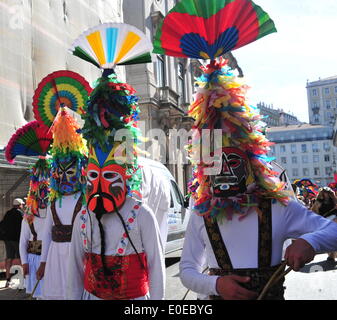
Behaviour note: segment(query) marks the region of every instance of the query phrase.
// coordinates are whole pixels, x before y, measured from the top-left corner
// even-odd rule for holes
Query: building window
[[[275,146],[271,146],[270,149],[271,154],[275,154]]]
[[[315,163],[319,162],[319,155],[314,155],[313,158],[313,162],[317,162]]]
[[[312,151],[315,152],[319,152],[319,148],[317,143],[313,143],[312,146]]]
[[[180,105],[184,103],[185,103],[186,99],[185,98],[185,74],[184,67],[183,63],[178,63],[178,93],[180,97]]]
[[[293,177],[297,177],[298,175],[298,170],[299,169],[296,168],[292,169],[292,173]]]
[[[329,109],[331,108],[331,101],[330,100],[326,100],[326,108]]]
[[[325,162],[329,162],[330,160],[330,155],[324,155],[324,160]]]
[[[281,157],[281,162],[282,164],[286,164],[287,163],[286,158],[287,157]]]
[[[280,151],[281,153],[285,153],[286,151],[286,146],[285,145],[281,145],[280,147]]]
[[[314,121],[315,123],[319,123],[320,119],[319,121],[319,115],[315,114],[314,117]]]
[[[313,104],[313,108],[319,108],[319,103],[316,101],[314,101]]]
[[[308,156],[307,155],[303,155],[302,158],[302,163],[308,163]]]
[[[301,149],[302,153],[306,153],[307,151],[307,145],[306,144],[302,144],[301,147]]]
[[[325,167],[325,174],[329,176],[331,176],[332,172],[332,168],[330,167]]]
[[[295,144],[291,144],[291,153],[296,153],[297,151],[297,149]]]
[[[305,178],[309,176],[309,169],[307,168],[303,168],[303,174],[304,178]]]
[[[293,157],[291,158],[292,160],[292,164],[297,164],[297,157]]]
[[[315,167],[314,170],[314,174],[315,176],[319,176],[320,175],[320,171],[319,168]]]
[[[330,144],[328,142],[324,142],[323,145],[323,147],[324,151],[329,152],[330,150]]]
[[[312,92],[312,96],[317,96],[317,89],[313,89]]]
[[[324,88],[325,95],[329,95],[330,94],[330,90],[327,86],[327,88]]]
[[[164,56],[162,55],[157,55],[157,63],[156,70],[157,86],[160,87],[165,87],[165,63]]]

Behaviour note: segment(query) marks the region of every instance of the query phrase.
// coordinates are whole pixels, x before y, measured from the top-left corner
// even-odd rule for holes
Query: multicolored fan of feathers
[[[191,144],[188,148],[193,155],[201,154],[201,130],[206,129],[213,131],[217,129],[222,130],[222,147],[235,147],[245,152],[249,159],[255,182],[250,186],[249,195],[242,195],[234,199],[215,199],[212,194],[209,176],[205,175],[204,171],[209,165],[199,161],[198,157],[191,157],[191,161],[194,166],[193,179],[189,186],[190,191],[195,200],[195,207],[201,215],[215,217],[224,216],[229,217],[234,213],[246,212],[242,208],[256,206],[258,198],[268,198],[275,199],[286,205],[290,196],[285,190],[285,184],[279,180],[277,172],[273,171],[270,163],[273,159],[266,156],[272,144],[263,133],[263,129],[266,124],[262,122],[257,108],[247,104],[245,95],[248,88],[243,82],[242,78],[238,78],[232,73],[227,65],[227,61],[220,58],[219,62],[214,61],[203,69],[204,74],[196,80],[197,90],[195,98],[189,109],[189,115],[195,119],[193,128],[195,133]]]
[[[154,53],[178,57],[202,59],[214,59],[221,56],[230,51],[234,50],[276,31],[275,25],[266,12],[265,12],[251,0],[180,0],[166,16],[157,31],[154,42]]]
[[[9,163],[13,164],[16,156],[20,155],[29,156],[45,156],[49,149],[52,142],[52,133],[48,132],[48,128],[38,121],[32,121],[20,128],[13,134],[8,143],[6,147],[5,154],[6,159]]]
[[[59,70],[48,75],[40,82],[33,96],[33,110],[35,117],[35,119],[43,123],[48,127],[51,126],[60,108],[61,107],[65,106],[79,114],[83,114],[83,106],[86,104],[88,97],[92,90],[88,82],[80,75],[74,72],[66,70]]]
[[[143,32],[133,26],[123,23],[104,23],[89,29],[79,36],[74,42],[70,50],[72,54],[80,58],[93,64],[99,68],[106,69],[112,69],[117,65],[125,65],[151,62],[151,52],[153,48],[152,44]]]
[[[51,170],[50,160],[44,158],[40,158],[30,169],[30,180],[29,189],[26,202],[26,208],[25,212],[24,217],[29,223],[33,222],[35,216],[40,217],[39,210],[42,209],[46,209],[48,202],[49,188],[50,168]]]

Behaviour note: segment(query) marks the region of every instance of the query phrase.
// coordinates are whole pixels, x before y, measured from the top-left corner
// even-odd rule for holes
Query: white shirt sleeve
[[[42,237],[42,249],[40,262],[46,262],[48,254],[49,248],[51,241],[51,232],[53,224],[53,222],[51,210],[50,205],[48,205],[46,219],[43,230]]]
[[[216,288],[216,281],[219,276],[212,276],[202,273],[206,262],[205,244],[202,235],[202,229],[204,226],[203,218],[192,212],[190,217],[185,235],[184,245],[180,262],[180,279],[185,287],[195,292],[206,295],[218,295]]]
[[[151,300],[160,300],[164,299],[165,277],[165,267],[163,254],[160,240],[159,229],[157,221],[152,212],[148,207],[142,206],[139,212],[139,216],[137,217],[142,241],[144,250],[147,258],[148,269],[149,275],[149,291]]]
[[[28,257],[27,248],[29,239],[31,234],[29,226],[26,220],[24,219],[23,219],[21,224],[21,228],[19,246],[19,250],[21,262],[23,264],[27,264],[28,262]]]
[[[78,214],[75,219],[73,227],[72,236],[70,247],[70,253],[68,265],[68,277],[66,295],[66,299],[71,300],[81,300],[83,294],[84,288],[84,262],[85,252],[84,247],[83,240],[81,236],[81,227],[83,223],[81,219],[82,214]],[[87,234],[90,234],[90,220],[89,215],[87,212],[86,215],[87,221],[86,225],[87,231],[86,229]]]
[[[309,242],[316,252],[319,253],[337,250],[337,224],[332,221],[321,216],[307,209],[306,207],[295,201],[291,201],[286,208],[286,229],[288,238],[301,238]]]

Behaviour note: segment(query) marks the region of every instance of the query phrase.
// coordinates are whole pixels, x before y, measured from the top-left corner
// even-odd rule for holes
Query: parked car
[[[186,207],[182,193],[174,178],[168,169],[161,163],[148,158],[140,157],[139,159],[139,163],[142,167],[142,174],[143,178],[142,185],[142,201],[152,209],[157,219],[159,225],[162,243],[166,254],[178,250],[182,248],[186,229],[189,218],[189,211]]]

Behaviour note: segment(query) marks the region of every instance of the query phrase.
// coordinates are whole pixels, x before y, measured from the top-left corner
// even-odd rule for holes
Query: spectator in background
[[[311,210],[320,215],[326,218],[334,221],[337,222],[337,198],[334,191],[330,188],[328,187],[324,187],[319,189],[319,192],[316,199],[311,208]],[[337,256],[337,252],[330,252],[329,251],[327,260],[330,261],[334,262]]]
[[[6,259],[5,263],[6,273],[6,287],[8,287],[11,279],[10,269],[13,263],[13,259],[20,259],[19,250],[19,246],[20,234],[23,212],[24,201],[20,198],[16,198],[13,202],[13,208],[6,212],[5,216],[1,222],[1,227],[3,231],[3,239],[5,244],[6,252]]]

